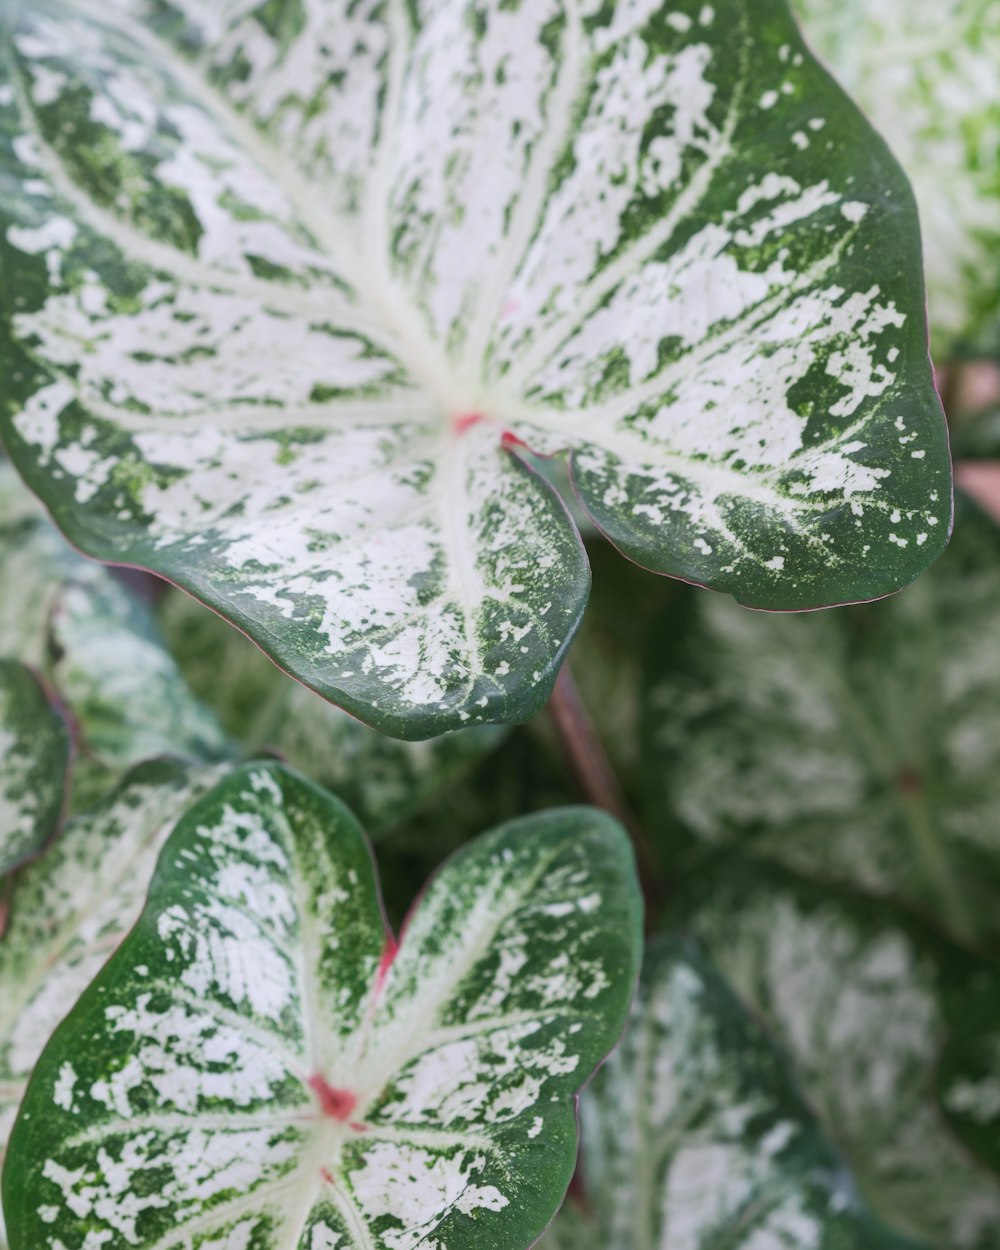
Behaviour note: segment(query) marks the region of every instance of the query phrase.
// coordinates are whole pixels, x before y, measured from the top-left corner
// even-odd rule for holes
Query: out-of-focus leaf
[[[430,801],[400,824],[378,847],[382,884],[388,915],[401,921],[423,880],[439,865],[490,822],[512,820],[523,814],[578,803],[582,797],[546,717],[538,717],[525,727],[514,728],[497,750],[451,786],[438,792]]]
[[[226,739],[216,719],[192,696],[176,664],[166,648],[147,605],[112,578],[96,577],[90,585],[76,581],[63,584],[55,600],[50,621],[52,679],[82,726],[88,748],[108,769],[119,773],[143,759],[170,752],[188,754],[196,758],[212,758],[226,751]]]
[[[966,495],[973,499],[996,523],[1000,521],[1000,459],[994,460],[971,460],[957,462],[955,466],[956,483]]]
[[[991,407],[970,419],[959,422],[952,432],[952,448],[956,462],[1000,459],[1000,407],[995,408]]]
[[[694,900],[692,927],[739,995],[761,1015],[788,1054],[792,1072],[855,1175],[872,1208],[892,1226],[941,1250],[995,1250],[1000,1218],[1000,1157],[1000,976],[994,966],[977,959],[884,904],[807,883],[782,870],[733,858],[715,871],[704,871],[686,896]]]
[[[583,1214],[570,1199],[544,1243],[545,1250],[564,1245],[579,1250],[654,1247],[676,1250],[916,1250],[880,1225],[858,1200],[852,1182],[793,1085],[786,1061],[707,961],[689,942],[658,938],[648,945],[639,995],[622,1044],[596,1076],[581,1101]]]
[[[883,602],[803,617],[751,614],[716,596],[687,596],[683,612],[662,620],[652,642],[647,725],[647,779],[663,813],[703,845],[731,843],[815,877],[852,883],[871,893],[896,896],[933,914],[958,938],[1000,947],[1000,560],[1000,530],[967,502],[960,511],[952,547],[916,585]]]
[[[56,829],[63,808],[71,748],[69,731],[64,720],[51,705],[45,691],[31,670],[19,662],[0,659],[0,877],[37,852]]]
[[[104,795],[130,766],[158,754],[175,754],[204,759],[216,758],[228,751],[225,735],[208,711],[195,700],[165,646],[148,604],[126,588],[109,569],[82,558],[69,547],[9,465],[0,463],[0,649],[41,669],[72,717],[79,747],[72,782],[72,804],[78,811]]]
[[[25,486],[12,466],[0,459],[0,654],[17,658],[38,670],[44,669],[48,659],[47,628],[54,600],[63,581],[85,575],[98,567],[77,556],[47,518],[42,508]]]

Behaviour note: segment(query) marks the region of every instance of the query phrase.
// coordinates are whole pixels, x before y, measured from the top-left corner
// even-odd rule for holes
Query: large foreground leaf
[[[55,829],[61,815],[71,748],[69,731],[63,719],[52,707],[44,690],[31,670],[17,661],[0,660],[0,877],[39,850]]]
[[[992,0],[794,0],[810,40],[888,141],[913,182],[921,214],[933,340],[943,355],[963,345],[1000,345],[1000,75],[1000,7]]]
[[[937,566],[914,586],[888,601],[821,615],[779,617],[745,612],[716,596],[688,596],[684,613],[662,619],[654,644],[648,688],[647,763],[650,786],[664,812],[704,845],[731,842],[815,877],[849,882],[877,894],[893,894],[935,915],[955,936],[1000,947],[1000,552],[1000,536],[994,523],[967,503],[960,511],[953,544]]]
[[[622,550],[650,568],[723,589],[758,607],[804,607],[880,595],[913,580],[946,541],[950,504],[945,436],[926,355],[916,218],[908,187],[882,144],[806,52],[782,0],[605,4],[592,0],[329,0],[206,7],[202,4],[47,0],[5,6],[8,81],[0,103],[6,305],[4,430],[13,456],[75,542],[94,555],[153,567],[212,605],[311,687],[394,736],[422,737],[477,721],[525,719],[544,702],[586,599],[587,569],[575,530],[552,489],[528,471],[517,450],[572,451],[574,484],[589,512]]]
[[[128,768],[153,755],[171,753],[212,759],[226,752],[225,736],[209,712],[192,697],[175,662],[167,651],[148,604],[126,588],[110,571],[73,553],[9,465],[0,463],[0,651],[38,667],[70,712],[79,746],[72,782],[72,802],[77,811],[109,791]]]
[[[195,773],[176,764],[153,762],[135,769],[103,806],[71,822],[50,851],[19,874],[10,902],[9,923],[0,944],[0,1163],[6,1151],[7,1141],[29,1076],[49,1037],[137,918],[158,855],[177,818],[217,778],[208,772]],[[3,1219],[0,1215],[0,1250],[7,1250]]]
[[[792,1070],[851,1167],[872,1207],[891,1225],[942,1250],[995,1250],[1000,1218],[1000,1116],[1000,977],[994,969],[920,929],[887,906],[815,888],[779,871],[736,861],[722,874],[703,874],[700,892],[704,902],[693,917],[695,930],[734,987],[765,1019],[790,1056]]]
[[[639,996],[623,1043],[596,1077],[581,1102],[583,1192],[590,1219],[571,1209],[563,1212],[544,1244],[546,1250],[564,1243],[569,1250],[789,1250],[902,1250],[911,1245],[883,1229],[859,1204],[851,1182],[792,1085],[786,1063],[707,961],[686,943],[658,939],[648,947]]]
[[[500,827],[463,850],[432,883],[412,916],[398,950],[384,928],[368,846],[350,814],[330,795],[277,765],[254,765],[225,780],[182,821],[165,848],[140,923],[55,1036],[38,1065],[13,1136],[3,1186],[12,1250],[209,1246],[288,1250],[526,1248],[551,1219],[572,1173],[576,1150],[574,1095],[618,1036],[631,998],[639,957],[641,908],[627,838],[606,816],[584,809],[565,809]]]

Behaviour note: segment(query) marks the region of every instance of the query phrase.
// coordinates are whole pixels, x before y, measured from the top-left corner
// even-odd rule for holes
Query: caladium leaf
[[[702,873],[692,924],[713,958],[741,996],[761,1014],[789,1055],[793,1073],[852,1169],[874,1210],[900,1231],[948,1250],[993,1250],[1000,1221],[1000,1175],[996,1146],[1000,1131],[1000,978],[994,965],[982,963],[882,904],[815,886],[775,869],[736,860],[717,873]]]
[[[916,217],[908,186],[882,144],[804,48],[783,0],[633,1],[387,0],[362,6],[342,0],[295,6],[44,0],[7,6],[8,81],[0,104],[7,302],[5,435],[12,455],[73,540],[93,555],[153,567],[217,609],[302,681],[391,735],[418,738],[479,721],[524,719],[543,704],[582,609],[589,579],[577,535],[553,490],[526,469],[517,448],[572,453],[575,487],[590,514],[624,552],[652,569],[713,586],[763,608],[807,607],[881,595],[915,578],[947,540],[950,482],[944,429],[927,362]]]
[[[731,842],[812,876],[848,882],[878,894],[891,894],[932,913],[959,938],[1000,947],[1000,655],[1000,535],[995,524],[966,502],[959,514],[954,543],[939,563],[913,587],[885,602],[820,615],[780,617],[744,612],[716,596],[687,596],[681,612],[661,620],[652,643],[647,702],[647,773],[660,813],[692,834],[702,846]]]
[[[62,814],[71,747],[69,729],[61,716],[51,705],[46,692],[30,669],[16,661],[0,659],[0,876],[8,872],[40,849],[55,830]]]
[[[73,774],[72,801],[77,811],[109,791],[125,771],[145,758],[171,753],[206,759],[217,758],[228,750],[225,734],[208,711],[192,695],[165,646],[148,604],[130,591],[105,568],[80,557],[70,549],[9,465],[0,464],[0,644],[10,654],[39,667],[71,714],[81,750]]]
[[[811,43],[890,144],[913,183],[921,215],[933,341],[943,356],[961,346],[1000,345],[1000,160],[1000,82],[995,69],[1000,60],[1000,10],[992,0],[793,0]]]
[[[214,712],[231,736],[249,755],[273,748],[294,768],[334,792],[348,804],[373,839],[386,834],[440,793],[453,787],[476,762],[488,756],[506,735],[506,726],[482,725],[445,734],[428,741],[410,742],[387,737],[329,703],[276,668],[242,635],[186,595],[168,592],[157,606],[157,621],[190,689]],[[483,828],[480,822],[470,832]]]
[[[255,764],[228,777],[181,821],[164,850],[139,924],[52,1039],[35,1072],[14,1131],[3,1182],[11,1250],[237,1245],[302,1250],[527,1247],[551,1218],[573,1171],[576,1147],[574,1095],[615,1040],[627,1014],[639,958],[641,905],[627,838],[607,816],[587,809],[564,809],[503,826],[466,847],[427,888],[397,951],[383,924],[370,854],[354,818],[333,797],[278,765]]]
[[[883,1228],[859,1202],[850,1179],[791,1082],[786,1061],[708,962],[691,944],[675,939],[656,939],[648,946],[639,996],[622,1044],[590,1085],[581,1101],[582,1183],[586,1216],[569,1201],[543,1244],[546,1250],[563,1243],[575,1250],[657,1247],[661,1250],[806,1250],[902,1250],[913,1245]]]
[[[0,943],[0,1163],[30,1074],[50,1035],[139,915],[159,851],[178,817],[218,778],[218,770],[192,770],[177,763],[151,762],[134,769],[102,806],[70,822],[50,851],[19,873],[11,899],[7,929]],[[0,1215],[0,1250],[8,1250],[3,1220]]]
[[[208,709],[192,697],[153,620],[148,606],[109,577],[89,585],[76,581],[63,584],[54,602],[50,623],[52,679],[84,727],[88,748],[108,768],[119,773],[143,759],[170,752],[183,752],[199,759],[217,757],[228,749],[224,733]]]
[[[43,672],[49,661],[47,629],[54,599],[62,582],[88,573],[92,568],[95,576],[106,577],[106,573],[96,565],[78,558],[45,515],[37,500],[27,489],[11,465],[0,460],[0,654],[16,658]]]

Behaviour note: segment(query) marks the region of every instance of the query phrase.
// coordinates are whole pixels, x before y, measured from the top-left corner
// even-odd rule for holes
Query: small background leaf
[[[742,998],[762,1016],[788,1054],[793,1072],[836,1146],[842,1151],[872,1207],[894,1228],[944,1250],[992,1250],[1000,1220],[1000,1178],[994,1145],[1000,1126],[1000,1107],[994,1091],[1000,1086],[1000,982],[995,967],[964,952],[886,904],[802,881],[783,871],[731,857],[689,885],[686,902],[693,929]]]
[[[19,662],[0,659],[0,877],[40,850],[56,829],[62,812],[71,751],[70,735],[64,720],[51,705],[45,691],[31,671]]]
[[[640,993],[622,1044],[588,1088],[581,1103],[582,1190],[589,1219],[570,1200],[544,1244],[595,1248],[660,1246],[665,1250],[754,1250],[766,1246],[824,1250],[902,1250],[912,1245],[886,1231],[859,1203],[851,1181],[792,1084],[785,1061],[707,961],[687,942],[660,938],[648,944]]]
[[[199,759],[219,758],[230,749],[224,734],[207,710],[193,697],[163,641],[148,604],[107,569],[82,558],[69,547],[9,465],[0,460],[0,649],[39,668],[69,712],[78,741],[71,788],[72,809],[83,810],[109,792],[127,769],[156,754],[177,754]]]
[[[717,597],[688,595],[661,619],[649,645],[646,778],[661,816],[693,849],[732,843],[819,879],[850,882],[873,894],[896,896],[929,913],[960,939],[1000,948],[1000,687],[1000,530],[967,502],[960,508],[952,548],[916,585],[882,602],[819,615],[772,617],[748,613]]]

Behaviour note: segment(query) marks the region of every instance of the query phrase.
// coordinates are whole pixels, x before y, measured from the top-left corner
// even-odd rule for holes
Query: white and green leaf
[[[959,512],[954,541],[943,559],[913,587],[885,602],[806,616],[766,616],[742,611],[719,597],[689,596],[680,611],[661,619],[651,640],[645,740],[650,793],[658,812],[706,846],[732,844],[819,879],[849,883],[877,896],[891,894],[932,914],[958,938],[1000,948],[1000,600],[1000,538],[995,525],[966,502]]]
[[[653,1250],[905,1250],[913,1245],[884,1229],[859,1202],[851,1180],[792,1084],[786,1061],[704,957],[686,941],[659,938],[648,945],[640,991],[623,1043],[599,1072],[581,1100],[582,1164],[582,1210],[570,1200],[543,1242],[545,1250],[563,1244],[575,1250]]]
[[[453,788],[477,762],[489,756],[508,733],[505,726],[480,725],[447,733],[427,741],[413,742],[386,737],[278,671],[242,634],[184,594],[168,592],[157,606],[157,621],[188,685],[249,756],[272,748],[295,769],[337,794],[351,808],[372,838],[380,838],[441,793],[453,794]]]
[[[575,1095],[617,1038],[631,1000],[641,944],[641,904],[627,837],[609,818],[589,809],[562,809],[500,827],[468,846],[434,878],[408,922],[399,949],[384,927],[370,853],[354,818],[331,795],[276,764],[256,764],[230,775],[182,820],[163,852],[141,920],[53,1038],[37,1066],[11,1140],[3,1188],[11,1250],[200,1246],[332,1250],[468,1250],[481,1245],[522,1250],[541,1233],[560,1203],[576,1162]]]
[[[883,594],[912,580],[945,544],[950,518],[946,439],[926,354],[916,215],[907,184],[880,141],[804,49],[783,0],[628,0],[396,0],[253,3],[208,8],[191,0],[45,0],[5,6],[7,82],[0,100],[0,214],[6,233],[5,437],[22,470],[73,540],[91,554],[155,568],[235,622],[282,666],[327,697],[397,737],[422,737],[478,721],[526,719],[546,698],[587,596],[587,567],[576,532],[552,488],[529,471],[517,450],[571,454],[574,484],[587,510],[625,553],[652,569],[726,590],[757,607],[808,607]]]
[[[31,669],[16,661],[0,659],[0,878],[39,851],[56,829],[63,810],[71,748],[69,729],[62,717],[51,704],[47,693]]]
[[[73,807],[79,810],[109,791],[124,772],[140,761],[163,753],[202,759],[217,758],[228,750],[225,735],[210,713],[191,694],[156,625],[150,607],[101,566],[83,559],[70,549],[9,465],[0,464],[0,643],[8,653],[39,668],[71,715],[79,745],[72,786]]]
[[[162,754],[181,753],[202,759],[217,757],[228,749],[224,733],[208,709],[191,696],[178,667],[165,646],[147,605],[118,582],[106,577],[89,585],[75,580],[64,584],[56,597],[50,619],[51,671],[54,683],[84,727],[88,748],[107,769],[119,774],[141,760]]]
[[[0,943],[0,1163],[6,1152],[7,1143],[29,1076],[48,1039],[138,917],[159,852],[178,817],[217,779],[218,773],[190,770],[177,763],[155,762],[136,767],[102,806],[71,821],[51,850],[18,874],[9,904],[8,924]],[[0,1250],[8,1250],[3,1220],[0,1215]]]
[[[962,348],[1000,346],[1000,76],[1000,10],[993,0],[792,0],[812,44],[888,142],[913,183],[921,217],[933,344],[944,356]]]
[[[48,625],[55,597],[61,584],[84,571],[103,577],[108,575],[91,562],[80,559],[46,517],[44,511],[10,464],[0,460],[0,654],[16,658],[39,671],[45,671],[49,660]]]
[[[781,871],[736,860],[720,872],[701,874],[693,929],[740,996],[761,1015],[787,1053],[793,1074],[847,1161],[870,1205],[891,1227],[944,1250],[994,1250],[1000,1212],[1000,982],[995,965],[974,958],[928,932],[887,905],[816,887]]]

